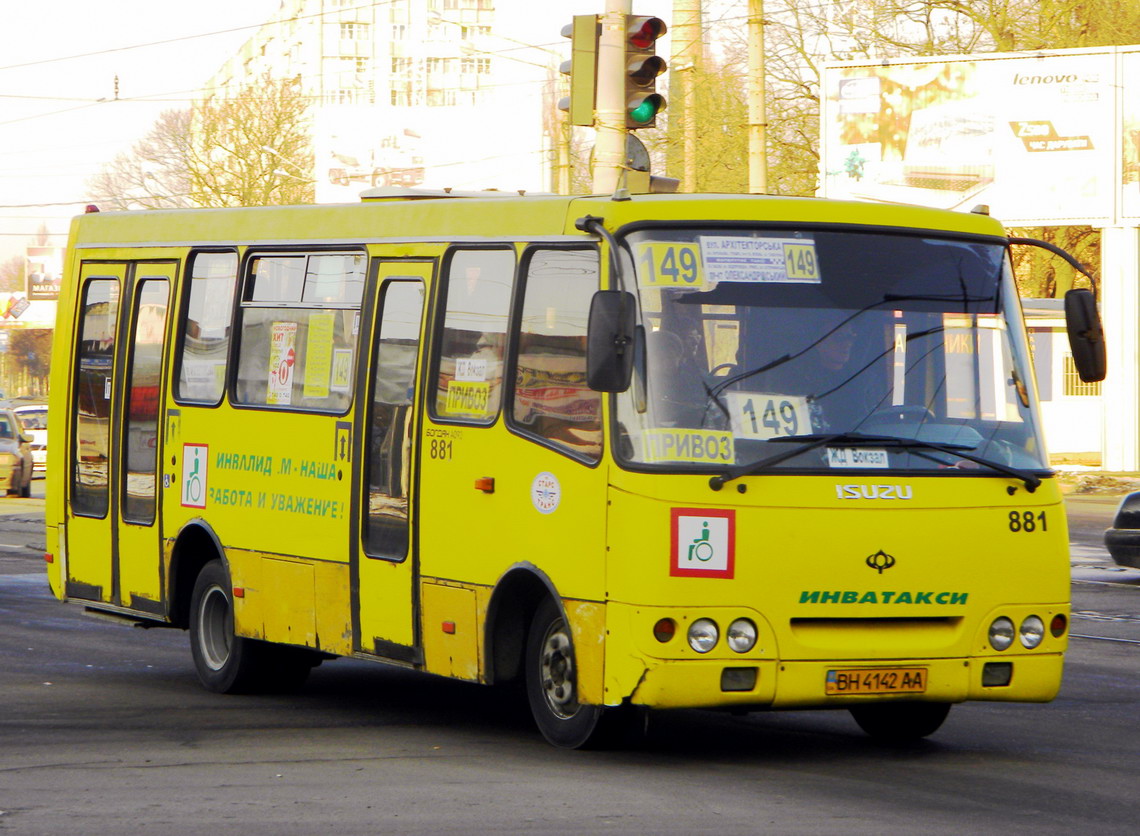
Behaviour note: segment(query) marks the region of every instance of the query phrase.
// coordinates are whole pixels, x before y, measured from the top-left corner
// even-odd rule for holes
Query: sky
[[[85,208],[86,182],[100,167],[143,137],[163,110],[188,107],[209,77],[279,8],[281,0],[199,0],[185,4],[156,3],[152,0],[113,0],[99,4],[86,0],[0,0],[0,197],[0,261],[24,253],[44,224],[52,235],[47,244],[64,246],[69,218]],[[496,0],[496,34],[504,56],[537,55],[514,49],[520,41],[569,55],[569,41],[559,34],[574,14],[602,13],[605,0]],[[632,12],[671,18],[670,0],[634,0]],[[522,74],[542,71],[508,59]]]

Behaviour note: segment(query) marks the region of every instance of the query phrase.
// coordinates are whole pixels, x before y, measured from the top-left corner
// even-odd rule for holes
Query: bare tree
[[[145,138],[109,164],[88,185],[91,199],[105,208],[136,209],[249,206],[313,202],[314,191],[310,174],[313,165],[307,102],[295,80],[278,80],[268,76],[230,97],[217,97],[186,110],[165,111]]]
[[[33,378],[37,379],[38,389],[42,390],[46,384],[46,379],[50,370],[51,351],[53,331],[49,329],[25,329],[11,331],[9,356]]]
[[[14,255],[0,262],[0,291],[9,292],[23,292],[26,287],[26,258],[22,255]]]
[[[664,151],[665,174],[681,179],[685,169],[684,156],[686,152],[694,155],[695,182],[690,185],[694,192],[746,193],[748,185],[748,167],[746,87],[746,57],[735,51],[723,60],[706,60],[682,71],[688,74],[687,88],[691,93],[691,100],[686,101],[676,80],[669,90],[668,110],[662,120],[666,129],[641,134],[652,154],[659,155]],[[691,108],[697,126],[695,147],[686,149],[687,141],[683,134],[687,108]]]
[[[192,124],[192,142],[186,166],[189,193],[195,205],[215,207],[260,205],[312,202],[314,193],[313,184],[307,173],[313,171],[308,107],[297,80],[275,80],[267,75],[255,86],[245,88],[233,97],[214,99],[194,109]]]
[[[162,113],[148,134],[127,153],[121,154],[108,164],[88,183],[89,197],[102,208],[126,209],[155,209],[186,208],[194,205],[189,194],[186,164],[191,144],[191,110],[169,110]]]

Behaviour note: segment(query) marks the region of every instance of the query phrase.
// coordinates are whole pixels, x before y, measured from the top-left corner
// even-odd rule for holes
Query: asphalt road
[[[757,713],[741,717],[695,710],[655,714],[647,743],[635,750],[571,753],[550,748],[533,729],[524,706],[510,693],[345,659],[320,666],[299,695],[227,697],[207,693],[197,686],[184,633],[131,629],[84,617],[78,607],[59,605],[46,590],[36,535],[35,500],[7,500],[0,511],[0,688],[0,834],[121,833],[364,834],[574,833],[719,834],[772,833],[1135,833],[1135,774],[1140,766],[1140,573],[1111,572],[1092,535],[1115,504],[1080,500],[1074,515],[1074,635],[1063,690],[1051,705],[968,704],[955,707],[943,729],[927,741],[901,748],[882,747],[862,735],[846,712]]]

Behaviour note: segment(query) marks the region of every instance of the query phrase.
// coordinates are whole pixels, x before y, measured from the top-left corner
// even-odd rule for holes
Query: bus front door
[[[361,428],[362,446],[360,473],[360,535],[354,551],[353,584],[354,642],[357,650],[408,663],[421,661],[414,606],[418,566],[413,533],[416,453],[414,447],[420,352],[426,285],[432,274],[433,261],[386,261],[379,264],[375,326],[366,364],[368,383],[367,396],[357,399],[357,426]]]

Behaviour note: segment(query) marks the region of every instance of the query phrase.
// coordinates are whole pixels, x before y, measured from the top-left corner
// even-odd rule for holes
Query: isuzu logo
[[[883,484],[874,485],[836,484],[837,499],[898,500],[909,500],[913,498],[913,491],[912,486]]]
[[[866,564],[871,568],[876,569],[880,575],[884,570],[892,568],[896,562],[895,557],[886,553],[881,549],[866,558]]]

